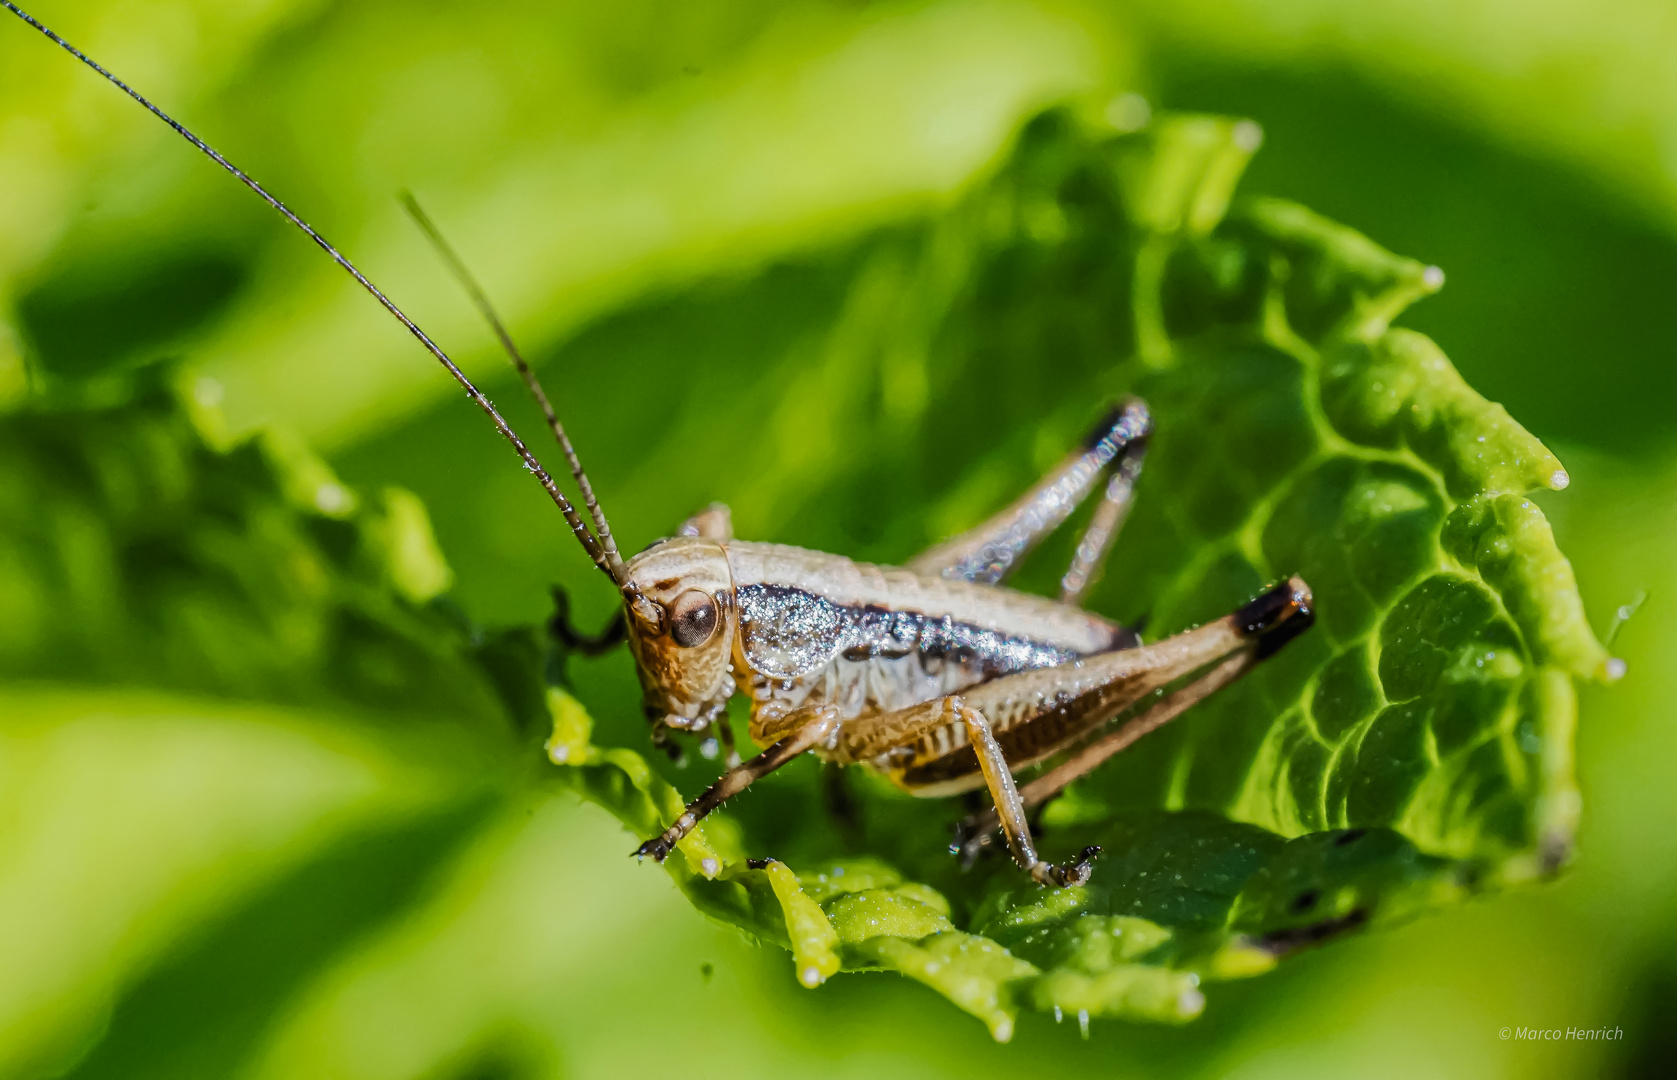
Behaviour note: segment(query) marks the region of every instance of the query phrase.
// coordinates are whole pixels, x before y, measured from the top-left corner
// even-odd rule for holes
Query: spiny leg
[[[1019,797],[1027,813],[1043,805],[1071,784],[1147,734],[1155,730],[1240,677],[1256,665],[1255,652],[1240,652],[1225,660],[1200,679],[1181,688],[1082,749],[1060,764],[1019,789]],[[983,809],[971,814],[956,825],[956,843],[963,865],[971,865],[1003,823],[994,809]]]
[[[1033,780],[1021,789],[1021,799],[1027,808],[1042,804],[1061,792],[1065,788],[1138,740],[1233,682],[1253,668],[1258,662],[1255,651],[1235,655],[1219,664],[1201,678],[1169,695],[1154,706],[1084,748],[1059,765]]]
[[[836,706],[827,705],[808,710],[798,710],[806,716],[793,732],[748,761],[729,771],[686,807],[674,823],[659,836],[645,842],[633,854],[637,857],[650,856],[661,862],[675,846],[702,818],[761,777],[776,770],[826,739],[837,729],[841,718]]]
[[[1144,712],[1101,743],[1085,748],[1064,765],[1026,787],[1020,798],[1038,805],[1076,777],[1223,686],[1309,628],[1314,619],[1309,588],[1296,576],[1225,617],[1149,645],[1086,657],[1074,664],[1015,673],[966,689],[959,700],[988,719],[988,731],[1012,769],[1022,769],[1074,747],[1135,706]],[[951,723],[943,700],[847,722],[824,755],[835,762],[871,762],[904,789],[927,796],[955,794],[990,776],[983,766],[984,748],[966,726]],[[994,817],[968,823],[964,839],[1000,826],[1012,833],[1006,818],[1009,809],[998,797]],[[1149,697],[1185,679],[1193,680],[1161,701],[1148,703]]]
[[[1098,485],[1109,469],[1142,447],[1152,427],[1145,403],[1131,397],[1094,429],[1084,448],[1072,454],[1011,505],[978,526],[929,549],[909,562],[908,569],[986,584],[998,584],[1012,572],[1035,545],[1066,520]]]
[[[1195,638],[1231,634],[1239,643],[1237,648],[1186,651],[1180,676],[1198,672],[1198,677],[1141,712],[1126,723],[1083,748],[1021,789],[1021,799],[1027,807],[1041,804],[1131,744],[1234,681],[1314,624],[1313,598],[1304,581],[1295,577],[1265,592],[1225,618],[1135,651],[1144,652],[1164,649]],[[974,857],[991,831],[1007,826],[1003,820],[981,814],[969,816],[958,828],[958,844],[965,859]],[[1109,699],[1103,722],[1142,700],[1141,696]]]
[[[1077,744],[1150,695],[1239,653],[1262,659],[1312,623],[1309,588],[1296,576],[1227,616],[1160,641],[1132,648],[1094,654],[1064,665],[1026,670],[962,689],[960,699],[986,716],[1013,769],[1023,769]],[[963,729],[953,724],[943,698],[892,711],[863,716],[846,722],[822,757],[841,764],[869,762],[885,771],[898,785],[923,796],[953,795],[978,786],[980,777]],[[776,727],[771,734],[785,735],[785,727]]]
[[[1040,884],[1059,887],[1086,882],[1098,848],[1086,848],[1072,864],[1052,865],[1038,856],[1005,752],[995,736],[988,717],[960,696],[952,695],[849,722],[824,754],[836,765],[869,760],[890,770],[891,757],[918,758],[928,745],[971,751],[976,757],[977,777],[988,790],[1015,862]],[[972,777],[970,763],[964,776]]]
[[[1021,799],[1006,759],[984,714],[966,704],[960,698],[949,698],[948,702],[965,727],[994,804],[993,809],[1015,862],[1037,882],[1045,886],[1060,887],[1081,885],[1089,879],[1093,857],[1099,854],[1099,847],[1085,848],[1074,862],[1063,865],[1049,864],[1037,855]]]

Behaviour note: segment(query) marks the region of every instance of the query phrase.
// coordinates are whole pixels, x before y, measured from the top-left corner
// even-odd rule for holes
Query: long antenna
[[[566,459],[577,484],[614,578],[620,583],[627,578],[622,561],[607,521],[579,459],[538,378],[521,354],[489,298],[467,266],[411,192],[403,191],[400,197],[407,211],[460,283],[493,331],[537,404]]]
[[[487,414],[498,431],[512,445],[527,469],[534,475],[561,512],[591,560],[623,590],[639,593],[618,577],[622,560],[616,558],[617,572],[603,545],[592,533],[540,462],[487,398],[436,343],[354,265],[330,243],[255,180],[156,105],[9,0],[0,0],[0,4],[134,99],[275,209],[305,234],[347,272],[415,337],[444,367],[466,391],[469,398]]]

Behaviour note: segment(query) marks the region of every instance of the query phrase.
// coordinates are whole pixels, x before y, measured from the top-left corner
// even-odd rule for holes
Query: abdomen
[[[756,702],[776,701],[787,707],[834,702],[847,717],[897,709],[960,691],[1002,675],[1068,663],[1080,657],[1124,646],[1134,640],[1121,627],[1090,613],[1037,596],[851,561],[841,557],[776,545],[737,542],[728,546],[741,617],[736,662],[746,668],[742,682]]]

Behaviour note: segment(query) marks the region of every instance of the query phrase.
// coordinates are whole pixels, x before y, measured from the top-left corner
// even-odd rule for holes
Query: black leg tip
[[[1310,628],[1314,622],[1313,599],[1311,590],[1301,578],[1295,576],[1262,594],[1238,610],[1234,617],[1244,633],[1258,640],[1256,657],[1261,660],[1275,653],[1287,643]]]
[[[1093,860],[1101,854],[1101,848],[1095,845],[1091,845],[1082,850],[1076,860],[1064,870],[1065,880],[1064,884],[1068,886],[1079,886],[1087,883],[1092,873]]]
[[[662,836],[644,842],[631,856],[640,859],[651,857],[655,862],[662,863],[674,846]]]
[[[1087,883],[1092,873],[1092,862],[1102,851],[1097,845],[1084,848],[1075,861],[1061,865],[1054,865],[1039,863],[1031,871],[1033,878],[1043,885],[1060,888],[1081,886]]]

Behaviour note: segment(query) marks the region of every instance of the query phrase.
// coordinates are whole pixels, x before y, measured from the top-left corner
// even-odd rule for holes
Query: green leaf
[[[864,268],[886,259],[919,314],[911,327],[882,310],[863,348],[901,357],[904,343],[956,371],[979,372],[986,351],[1048,352],[1058,314],[1075,310],[1080,332],[1056,359],[1069,381],[1144,394],[1159,425],[1133,511],[1096,604],[1165,635],[1227,612],[1282,575],[1299,572],[1316,591],[1318,626],[1252,675],[1085,779],[1044,814],[1045,845],[1058,851],[1098,842],[1106,849],[1087,888],[1042,893],[1006,864],[963,878],[939,854],[952,812],[863,789],[864,838],[846,840],[807,798],[796,836],[775,824],[792,802],[741,804],[716,816],[738,823],[740,851],[784,853],[816,896],[829,897],[832,881],[810,871],[867,851],[909,874],[871,869],[835,899],[820,900],[843,943],[845,967],[890,967],[935,988],[1005,1038],[1019,1008],[1181,1022],[1203,1009],[1202,982],[1262,973],[1288,954],[1355,928],[1400,920],[1490,887],[1554,873],[1569,851],[1578,805],[1571,769],[1576,679],[1606,679],[1609,659],[1586,625],[1572,574],[1529,492],[1566,486],[1560,462],[1500,409],[1472,392],[1428,339],[1390,325],[1408,304],[1440,287],[1441,274],[1291,203],[1250,198],[1224,217],[1239,165],[1257,142],[1249,123],[1167,116],[1139,136],[1106,136],[1060,113],[1032,124],[999,174],[913,240],[882,236]],[[971,523],[1011,493],[988,486],[934,514],[949,531]],[[765,937],[762,898],[741,927]],[[835,423],[806,416],[804,431]]]
[[[1156,491],[1154,508],[1140,511],[1114,556],[1119,565],[1142,567],[1123,602],[1165,633],[1208,618],[1281,573],[1299,572],[1315,587],[1321,619],[1304,646],[1205,707],[1152,748],[1092,783],[1118,799],[1134,799],[1134,785],[1169,776],[1165,798],[1223,811],[1282,833],[1378,825],[1396,828],[1431,852],[1473,862],[1494,876],[1521,878],[1553,869],[1568,849],[1577,808],[1569,774],[1576,678],[1606,678],[1609,659],[1584,622],[1575,583],[1528,491],[1567,483],[1558,461],[1501,410],[1472,393],[1424,336],[1388,327],[1390,318],[1437,276],[1299,208],[1263,199],[1244,206],[1211,237],[1182,245],[1174,256],[1178,298],[1166,302],[1175,349],[1171,364],[1140,382],[1164,420],[1139,498]],[[1255,711],[1274,718],[1262,733],[1247,719]],[[1194,551],[1173,566],[1165,551]],[[1172,414],[1198,421],[1169,426]]]

